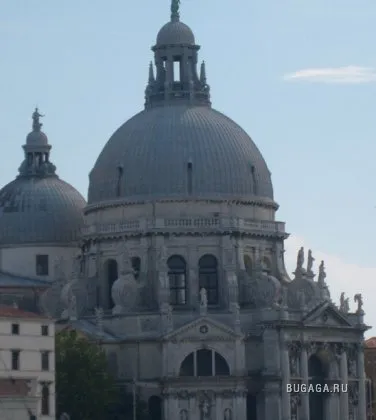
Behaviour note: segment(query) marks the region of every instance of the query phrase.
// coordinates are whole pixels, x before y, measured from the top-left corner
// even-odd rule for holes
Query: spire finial
[[[180,0],[171,0],[171,20],[172,22],[177,21],[179,21],[180,16],[179,11],[180,4]]]
[[[32,115],[33,123],[32,125],[33,131],[40,131],[41,128],[43,124],[41,123],[40,122],[40,117],[44,117],[44,115],[40,114],[37,106],[35,109],[35,110]]]
[[[201,66],[200,76],[200,80],[202,84],[206,85],[207,81],[206,74],[206,70],[205,61],[202,61]]]
[[[148,81],[150,85],[151,84],[154,83],[155,79],[154,74],[153,64],[151,60],[149,66],[149,77]]]

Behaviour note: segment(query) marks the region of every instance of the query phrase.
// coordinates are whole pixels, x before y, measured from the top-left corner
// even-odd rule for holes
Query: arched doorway
[[[313,386],[313,390],[309,394],[309,402],[310,420],[324,420],[324,399],[325,393],[322,392],[322,388],[325,384],[327,373],[324,365],[320,358],[316,355],[312,355],[309,360],[308,364],[309,380],[309,384]]]
[[[108,292],[107,299],[107,309],[109,309],[113,308],[114,304],[111,293],[112,287],[115,281],[117,280],[118,276],[118,266],[117,261],[113,259],[106,260],[105,267],[106,282],[107,288],[107,294]]]
[[[257,400],[255,395],[249,394],[247,396],[247,420],[257,420]]]
[[[148,401],[148,406],[149,420],[162,420],[162,401],[160,397],[156,396],[151,396]]]

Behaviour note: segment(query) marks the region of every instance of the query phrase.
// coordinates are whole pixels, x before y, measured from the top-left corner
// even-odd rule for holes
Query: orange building
[[[365,368],[367,380],[367,420],[376,420],[376,399],[375,401],[376,393],[376,337],[373,337],[365,341],[365,350],[364,348],[365,356]]]

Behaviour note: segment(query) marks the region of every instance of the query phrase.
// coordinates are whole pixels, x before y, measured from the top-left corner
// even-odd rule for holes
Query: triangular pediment
[[[237,333],[230,327],[222,323],[207,317],[200,317],[187,323],[173,331],[168,333],[164,337],[164,339],[174,341],[215,341],[233,341],[236,339],[241,337],[242,335]]]
[[[346,317],[346,315],[341,313],[333,304],[329,302],[325,302],[317,307],[307,314],[303,320],[305,325],[329,326],[348,327],[353,326]]]

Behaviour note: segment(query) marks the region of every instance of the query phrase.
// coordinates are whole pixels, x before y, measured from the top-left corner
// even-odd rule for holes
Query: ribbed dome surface
[[[81,194],[70,185],[54,176],[42,178],[34,177],[20,177],[8,184],[0,190],[0,244],[51,243],[55,244],[68,243],[78,240],[83,222],[83,209],[86,203]]]
[[[160,30],[157,36],[157,40],[156,42],[158,46],[165,45],[195,45],[195,40],[194,35],[191,29],[185,24],[179,21],[172,21],[164,25]]]
[[[190,195],[208,198],[248,198],[263,197],[273,200],[273,191],[270,173],[260,152],[249,136],[231,119],[209,107],[203,106],[176,105],[158,107],[141,112],[122,125],[113,135],[103,149],[90,175],[89,196],[89,204],[115,199],[122,197],[127,199],[180,198]],[[192,162],[192,170],[188,169],[188,162]]]

